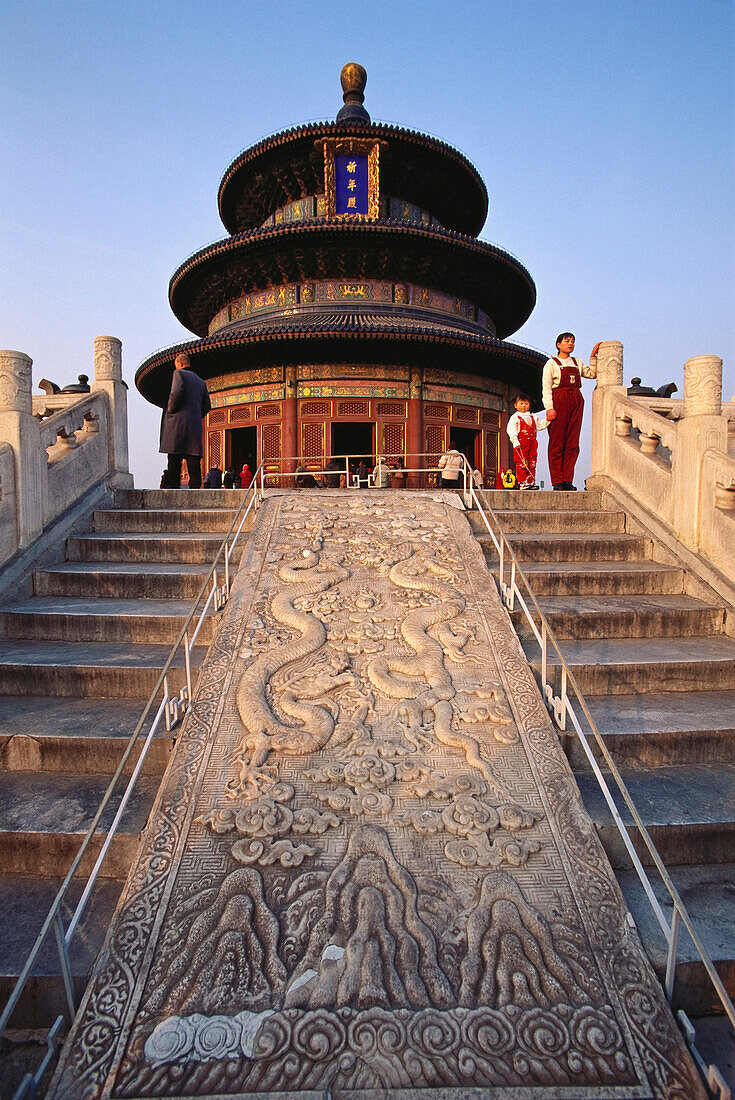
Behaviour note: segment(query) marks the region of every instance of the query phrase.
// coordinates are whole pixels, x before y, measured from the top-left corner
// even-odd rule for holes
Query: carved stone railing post
[[[691,358],[684,364],[684,387],[683,414],[677,425],[677,443],[673,464],[673,511],[675,532],[684,543],[695,549],[699,547],[703,496],[702,461],[705,451],[710,448],[727,452],[727,419],[722,413],[722,361],[718,356],[704,355]]]
[[[597,355],[597,386],[623,386],[623,346],[621,342],[610,340],[601,342]]]
[[[623,385],[623,344],[618,341],[610,340],[601,342],[597,356],[597,383],[592,396],[592,476],[609,473],[611,450],[616,433],[620,434],[616,422],[614,409],[617,397],[628,393]]]
[[[46,484],[46,453],[41,444],[39,425],[32,412],[31,358],[22,352],[7,350],[0,350],[0,440],[7,443],[13,449],[15,465],[17,530],[19,548],[27,548],[43,531],[44,495]]]
[[[110,483],[113,488],[128,488],[133,486],[133,479],[129,472],[127,411],[127,386],[122,377],[122,345],[119,339],[109,336],[99,336],[94,339],[94,380],[90,386],[91,392],[104,391],[108,394],[110,406],[109,445],[109,459]]]
[[[720,417],[722,410],[722,361],[718,356],[704,355],[691,358],[684,364],[684,416],[707,415]]]

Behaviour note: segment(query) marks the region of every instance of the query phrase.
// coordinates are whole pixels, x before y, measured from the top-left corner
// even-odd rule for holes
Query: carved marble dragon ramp
[[[692,1100],[705,1095],[640,945],[522,653],[455,496],[425,494],[324,491],[274,494],[266,501],[156,803],[141,848],[49,1094],[55,1100],[262,1096],[282,1098],[563,1100],[662,1097]]]

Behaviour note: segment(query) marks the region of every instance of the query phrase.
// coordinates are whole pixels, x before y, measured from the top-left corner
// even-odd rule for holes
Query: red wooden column
[[[424,457],[418,457],[424,449],[423,397],[422,374],[422,367],[411,367],[411,373],[408,405],[407,460],[407,466],[423,468],[424,464]],[[407,484],[409,488],[419,488],[422,484],[423,475],[419,473],[408,474]]]
[[[297,374],[295,366],[286,366],[285,371],[285,396],[282,409],[282,447],[281,456],[287,460],[282,465],[283,473],[294,473],[297,464],[294,458],[298,452],[297,393]],[[283,488],[295,488],[295,480],[291,477],[284,479]]]

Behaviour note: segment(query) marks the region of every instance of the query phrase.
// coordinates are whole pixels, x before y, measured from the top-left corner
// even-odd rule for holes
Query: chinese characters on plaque
[[[365,215],[369,214],[368,156],[356,154],[336,154],[335,159],[335,213],[339,215],[352,213]]]

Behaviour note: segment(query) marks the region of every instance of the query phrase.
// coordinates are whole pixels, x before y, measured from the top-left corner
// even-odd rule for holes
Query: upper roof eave
[[[428,210],[442,223],[475,237],[481,230],[488,213],[488,196],[484,181],[471,161],[453,146],[428,134],[386,123],[362,125],[324,121],[297,126],[271,135],[241,152],[226,169],[218,189],[218,209],[225,228],[232,233],[259,226],[280,205],[323,190],[323,172],[321,154],[314,146],[317,138],[345,136],[376,138],[387,143],[387,155],[381,158],[381,192],[414,202]],[[398,155],[402,150],[414,158],[410,166]],[[262,192],[258,190],[261,179],[269,182]]]

